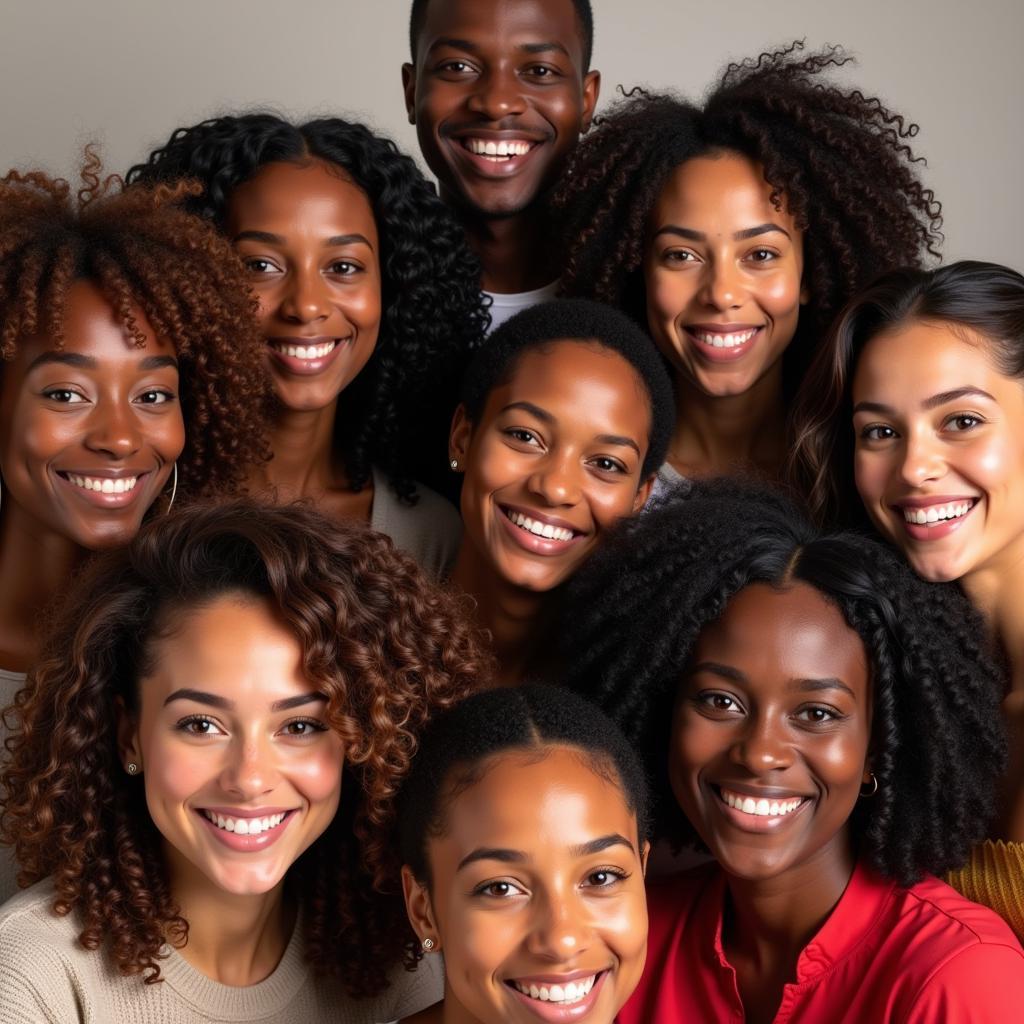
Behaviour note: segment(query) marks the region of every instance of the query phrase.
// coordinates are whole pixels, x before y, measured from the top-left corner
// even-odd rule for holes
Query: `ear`
[[[633,502],[633,507],[632,511],[635,513],[645,506],[650,496],[657,477],[657,473],[652,473],[649,477],[640,484]]]
[[[403,891],[408,919],[420,942],[427,938],[433,939],[434,944],[433,951],[441,950],[440,932],[437,926],[428,889],[416,879],[410,867],[406,864],[401,870]]]
[[[415,125],[416,121],[415,114],[416,72],[415,64],[407,63],[402,64],[402,81],[408,120],[410,124]]]
[[[141,773],[143,766],[138,735],[138,724],[136,719],[128,710],[122,698],[118,696],[115,700],[115,704],[117,719],[117,738],[118,754],[123,767],[130,763],[136,764]]]
[[[643,876],[646,877],[649,857],[651,846],[650,841],[644,841],[641,848],[640,857]]]
[[[454,413],[449,438],[449,459],[457,461],[459,465],[456,472],[464,472],[466,459],[473,431],[473,425],[469,419],[464,405],[460,404]]]
[[[582,133],[589,131],[596,108],[600,92],[601,76],[599,71],[591,70],[585,76],[583,82],[583,111],[581,121],[581,129]]]

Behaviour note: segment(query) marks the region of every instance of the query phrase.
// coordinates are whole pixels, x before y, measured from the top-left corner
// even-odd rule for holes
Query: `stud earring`
[[[169,514],[173,506],[176,494],[178,483],[178,477],[177,464],[175,460],[172,473],[172,490],[169,502],[165,514]]]
[[[126,770],[129,775],[133,776],[137,774],[139,770],[138,765],[133,762],[129,762],[126,766]]]
[[[877,777],[871,772],[869,772],[870,778],[870,782],[866,783],[862,786],[859,794],[861,797],[868,798],[875,796],[879,789],[879,783]],[[872,787],[866,791],[864,785]]]
[[[436,944],[434,939],[427,937],[422,940],[422,947],[426,952],[430,952],[434,949]]]
[[[453,457],[450,461],[450,466],[453,471],[457,471],[459,467],[459,460]]]

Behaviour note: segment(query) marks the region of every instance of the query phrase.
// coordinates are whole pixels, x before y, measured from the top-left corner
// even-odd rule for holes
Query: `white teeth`
[[[938,506],[932,506],[926,509],[903,507],[903,513],[906,522],[918,525],[929,525],[961,517],[969,511],[975,503],[973,499],[969,501],[956,502]]]
[[[568,1004],[579,1002],[589,994],[596,980],[597,974],[574,982],[569,982],[563,985],[538,985],[525,982],[515,981],[511,982],[517,990],[533,999]]]
[[[283,812],[262,818],[237,818],[227,817],[204,810],[203,815],[220,829],[242,835],[256,835],[280,825],[287,815]]]
[[[536,521],[521,513],[507,509],[505,513],[508,519],[517,526],[533,534],[544,538],[565,541],[571,540],[573,536],[573,531]]]
[[[319,359],[325,357],[336,347],[337,341],[333,340],[329,342],[310,346],[299,346],[280,343],[275,343],[273,347],[282,354],[291,357],[307,360]]]
[[[508,140],[492,141],[474,138],[463,139],[463,146],[476,155],[492,159],[495,162],[502,162],[520,156],[526,155],[531,149],[533,144],[524,140]]]
[[[724,801],[729,806],[751,815],[769,817],[777,817],[786,815],[797,809],[803,803],[803,798],[799,797],[783,800],[769,800],[765,798],[761,798],[756,801],[751,797],[733,793],[721,788],[721,794]]]
[[[753,337],[757,330],[756,328],[740,332],[734,332],[722,334],[703,332],[694,332],[696,337],[703,343],[709,346],[717,348],[731,348],[745,343]]]
[[[120,494],[130,492],[135,488],[138,478],[134,477],[113,479],[109,478],[94,478],[68,474],[67,479],[76,486],[84,489],[106,494]]]

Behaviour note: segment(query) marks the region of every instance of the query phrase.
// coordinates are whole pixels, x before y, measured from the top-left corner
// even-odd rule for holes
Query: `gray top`
[[[0,847],[0,903],[6,902],[17,891],[15,879],[16,865],[11,847]],[[25,685],[26,674],[0,669],[0,710],[11,704],[17,691]],[[6,760],[6,749],[3,744],[9,734],[1,719],[0,722],[0,759]]]
[[[688,478],[682,476],[670,463],[665,462],[658,471],[652,491],[645,508],[647,510],[671,495],[674,490],[685,490],[689,483]]]
[[[416,484],[418,500],[414,506],[401,504],[391,489],[384,474],[373,468],[374,495],[370,524],[372,528],[390,537],[396,546],[406,552],[437,580],[444,580],[450,575],[459,547],[462,531],[461,519],[454,506],[434,491],[421,484]]]

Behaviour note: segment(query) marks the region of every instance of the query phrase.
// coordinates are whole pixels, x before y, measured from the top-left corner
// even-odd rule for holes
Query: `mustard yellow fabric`
[[[962,869],[948,873],[945,881],[964,896],[997,912],[1009,925],[1020,940],[1024,943],[1024,843],[1010,843],[988,840],[974,847],[966,865]]]

